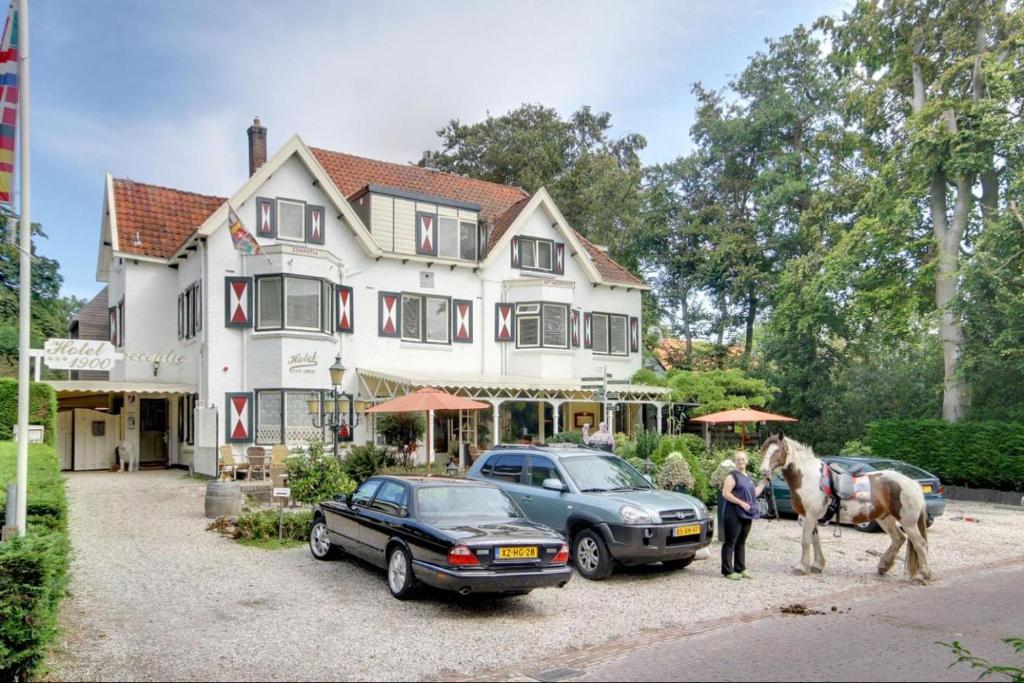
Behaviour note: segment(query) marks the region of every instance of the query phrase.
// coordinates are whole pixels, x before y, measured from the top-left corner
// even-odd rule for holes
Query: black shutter
[[[226,443],[247,443],[253,441],[254,428],[253,421],[253,392],[248,392],[225,393],[226,399],[225,419],[226,437]]]
[[[520,268],[521,261],[520,248],[520,241],[518,237],[513,237],[510,244],[511,264],[511,268]]]
[[[630,317],[629,320],[630,348],[630,353],[635,353],[639,352],[640,348],[639,317]]]
[[[337,324],[336,327],[339,332],[350,333],[354,332],[354,314],[353,287],[342,285],[337,285],[335,289],[335,299]]]
[[[560,275],[564,275],[565,269],[564,257],[565,255],[565,247],[564,243],[555,243],[554,248],[554,254],[553,273]]]
[[[495,342],[515,342],[515,315],[514,304],[508,303],[495,303]]]
[[[416,212],[416,229],[415,233],[417,254],[423,255],[436,256],[438,252],[438,246],[437,242],[438,236],[438,218],[436,214],[425,212]]]
[[[225,327],[249,328],[253,326],[253,278],[249,277],[227,276],[225,280]]]
[[[590,313],[583,313],[583,345],[585,349],[592,349],[592,317]]]
[[[326,216],[324,207],[306,204],[306,243],[322,245],[325,243],[325,226]]]
[[[473,343],[473,302],[470,300],[463,300],[453,299],[452,304],[453,313],[452,318],[453,327],[452,334],[452,340],[457,343]]]
[[[401,294],[393,292],[383,292],[379,292],[378,319],[378,336],[385,337],[400,337],[401,333]]]
[[[276,217],[276,202],[273,198],[257,197],[256,204],[256,233],[258,237],[272,238],[276,238],[277,234]]]

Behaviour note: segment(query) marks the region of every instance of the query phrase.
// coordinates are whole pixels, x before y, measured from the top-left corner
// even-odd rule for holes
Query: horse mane
[[[787,451],[794,465],[798,467],[802,465],[813,465],[818,459],[811,447],[796,441],[789,437],[783,437],[784,439]]]

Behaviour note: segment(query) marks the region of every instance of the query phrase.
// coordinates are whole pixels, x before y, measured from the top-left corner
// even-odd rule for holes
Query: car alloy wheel
[[[316,559],[324,560],[328,559],[332,556],[334,548],[330,540],[325,521],[321,518],[316,520],[311,529],[310,536],[310,546],[311,552]]]
[[[388,565],[388,576],[389,586],[393,593],[400,593],[405,587],[409,571],[406,560],[405,554],[399,550],[395,550],[391,555]]]
[[[585,573],[593,573],[597,569],[599,562],[599,555],[600,551],[596,543],[593,538],[582,538],[577,547],[578,554],[577,561]]]

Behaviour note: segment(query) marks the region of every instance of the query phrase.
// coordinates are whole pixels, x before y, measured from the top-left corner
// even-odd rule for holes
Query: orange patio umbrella
[[[693,418],[691,421],[704,424],[705,439],[710,447],[710,435],[707,425],[712,424],[735,423],[782,422],[798,422],[797,418],[766,412],[749,408],[743,408],[723,411],[699,417]],[[741,435],[741,445],[745,445],[745,435]]]
[[[414,392],[390,400],[372,407],[365,412],[370,413],[384,413],[423,412],[427,413],[427,462],[428,466],[432,463],[433,457],[432,428],[434,412],[438,410],[483,410],[491,407],[489,404],[457,396],[433,387],[423,387]],[[463,456],[460,449],[459,457],[461,466]]]

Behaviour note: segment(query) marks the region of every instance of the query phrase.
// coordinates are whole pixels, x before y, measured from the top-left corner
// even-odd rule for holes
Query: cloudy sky
[[[665,162],[687,151],[694,104],[689,88],[695,80],[719,88],[742,69],[749,55],[762,48],[764,37],[781,35],[824,14],[838,14],[851,0],[700,0],[593,2],[323,2],[99,0],[31,0],[33,219],[42,223],[50,238],[39,243],[42,253],[60,260],[67,294],[90,296],[100,289],[95,273],[104,173],[209,194],[229,195],[244,181],[247,171],[245,128],[257,114],[268,128],[271,153],[294,132],[315,145],[396,162],[415,161],[423,150],[438,147],[435,131],[454,117],[470,123],[528,102],[543,103],[567,114],[585,104],[612,113],[615,135],[638,131],[648,139],[645,162]]]

